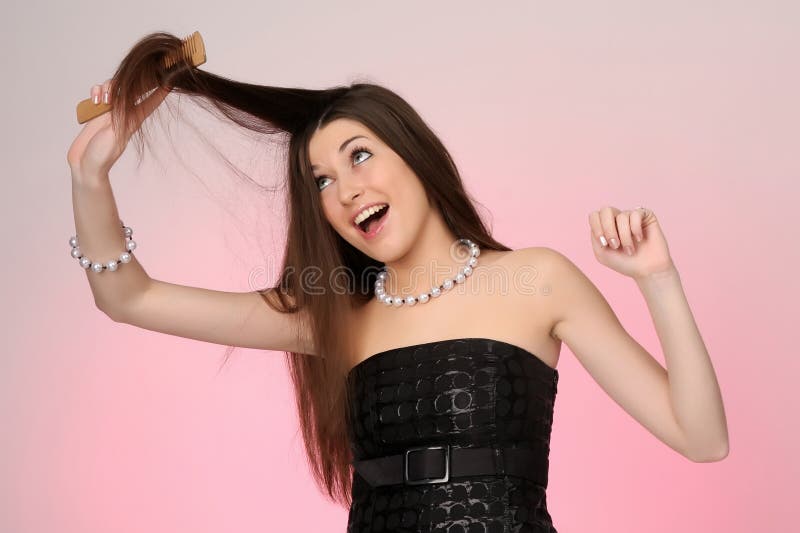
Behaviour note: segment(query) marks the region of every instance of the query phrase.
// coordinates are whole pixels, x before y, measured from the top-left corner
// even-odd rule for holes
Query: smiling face
[[[369,129],[356,120],[341,118],[332,121],[314,133],[309,143],[309,156],[325,217],[338,233],[349,243],[366,254],[380,261],[386,262],[402,255],[413,245],[431,213],[432,209],[421,181],[403,159]],[[381,219],[372,226],[370,234],[365,234],[352,220],[364,207],[373,205],[388,204]]]

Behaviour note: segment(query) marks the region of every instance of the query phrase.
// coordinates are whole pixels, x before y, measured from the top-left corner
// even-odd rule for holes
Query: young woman
[[[715,374],[654,213],[642,207],[626,211],[607,206],[588,215],[593,248],[599,262],[636,280],[649,307],[668,364],[666,370],[625,331],[601,293],[571,261],[552,248],[532,247],[513,250],[493,239],[480,219],[446,148],[407,102],[387,88],[365,83],[320,90],[258,86],[229,80],[186,65],[167,74],[159,69],[160,58],[181,46],[178,37],[158,32],[142,39],[127,55],[112,79],[91,88],[94,99],[112,104],[112,111],[89,121],[69,149],[76,231],[72,253],[85,269],[97,307],[114,320],[165,333],[222,344],[286,352],[313,477],[330,498],[349,506],[348,531],[556,531],[546,505],[549,444],[558,379],[557,362],[563,341],[609,396],[661,441],[692,461],[715,461],[727,456],[728,440],[723,405]],[[141,143],[143,122],[171,91],[180,92],[246,129],[287,137],[288,233],[282,274],[274,287],[253,292],[232,293],[175,285],[150,278],[134,256],[132,230],[120,223],[107,174],[135,132]],[[153,86],[159,88],[139,105],[135,100]]]

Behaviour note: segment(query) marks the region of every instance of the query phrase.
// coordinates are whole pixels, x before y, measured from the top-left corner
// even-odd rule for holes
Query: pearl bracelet
[[[105,263],[94,262],[87,257],[83,256],[79,247],[77,234],[69,239],[69,243],[72,248],[71,252],[71,256],[78,259],[80,266],[86,269],[91,268],[94,272],[101,273],[103,270],[116,271],[120,263],[129,263],[132,258],[132,253],[138,244],[131,239],[133,231],[131,227],[127,227],[120,219],[126,240],[126,251],[121,254],[118,259],[109,261]]]

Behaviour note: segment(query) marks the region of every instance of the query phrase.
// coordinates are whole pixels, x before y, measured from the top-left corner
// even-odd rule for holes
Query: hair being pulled
[[[330,498],[347,506],[351,503],[353,425],[361,423],[350,410],[351,392],[347,379],[349,357],[355,331],[351,319],[353,309],[370,301],[373,280],[383,264],[347,243],[325,219],[308,155],[308,144],[314,132],[336,119],[345,118],[359,121],[398,154],[418,176],[432,202],[455,235],[470,239],[484,249],[511,250],[491,236],[464,187],[453,158],[434,132],[402,97],[390,90],[374,83],[360,83],[323,89],[275,87],[239,82],[193,67],[185,61],[166,71],[161,63],[167,54],[179,55],[182,40],[170,33],[158,32],[145,36],[127,53],[111,79],[113,127],[129,127],[137,123],[137,99],[157,87],[166,88],[175,94],[191,96],[191,100],[221,119],[253,132],[284,138],[288,141],[286,174],[287,236],[280,275],[273,286],[257,291],[270,308],[296,316],[298,338],[307,338],[315,353],[285,352],[309,467],[316,482]],[[303,291],[302,274],[311,267],[324,279],[344,280],[349,290]],[[132,135],[141,161],[148,138],[144,127]]]

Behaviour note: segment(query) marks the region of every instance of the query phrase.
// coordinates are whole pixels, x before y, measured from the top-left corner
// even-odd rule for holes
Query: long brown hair
[[[492,238],[464,188],[455,163],[442,142],[403,98],[386,88],[370,83],[357,83],[320,90],[255,85],[231,80],[184,64],[165,72],[160,62],[166,54],[177,54],[182,41],[171,33],[159,32],[147,35],[132,47],[112,77],[112,125],[128,127],[136,123],[136,99],[155,87],[169,87],[173,93],[188,95],[200,106],[254,132],[288,136],[287,186],[288,233],[280,277],[275,287],[259,290],[265,304],[283,313],[296,313],[303,330],[310,334],[317,357],[295,352],[286,352],[308,463],[316,483],[332,500],[349,506],[352,476],[352,455],[349,442],[349,392],[346,379],[353,329],[348,322],[354,308],[370,301],[373,279],[383,264],[359,251],[340,236],[325,219],[308,155],[308,144],[315,131],[337,118],[354,119],[368,128],[401,157],[421,181],[434,207],[440,210],[449,229],[457,236],[470,239],[485,249],[511,250]],[[338,290],[308,290],[308,269]],[[146,136],[142,127],[134,135],[141,161]]]

